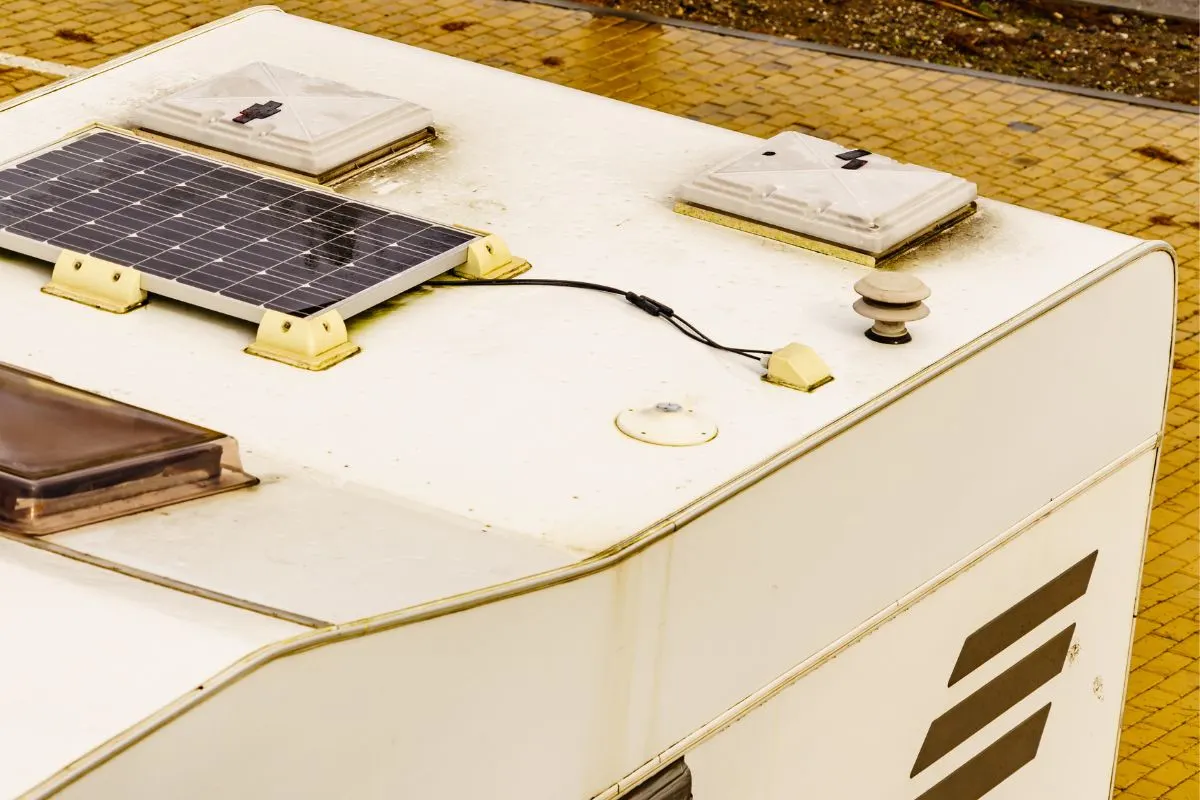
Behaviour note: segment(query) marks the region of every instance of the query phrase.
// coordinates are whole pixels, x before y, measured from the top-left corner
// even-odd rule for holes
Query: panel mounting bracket
[[[786,387],[806,392],[810,392],[834,379],[830,369],[811,347],[798,343],[791,343],[771,354],[767,360],[767,372],[763,380]]]
[[[134,269],[118,265],[93,257],[64,250],[56,261],[50,282],[42,288],[42,292],[115,313],[125,313],[146,303],[147,293],[141,288],[141,273]]]
[[[326,369],[358,353],[361,348],[350,341],[344,321],[336,310],[308,318],[301,318],[267,309],[259,325],[256,341],[245,348],[245,352],[303,369],[317,371]]]
[[[529,270],[530,266],[529,262],[513,255],[506,244],[500,237],[493,234],[459,225],[460,229],[478,234],[482,237],[470,243],[467,249],[467,261],[453,271],[454,276],[466,279],[477,279],[500,280],[512,278]]]

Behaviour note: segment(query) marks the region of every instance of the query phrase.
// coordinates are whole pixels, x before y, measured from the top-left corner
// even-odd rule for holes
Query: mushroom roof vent
[[[678,191],[679,211],[872,264],[953,223],[972,211],[977,194],[976,185],[962,178],[795,132],[786,132],[774,136],[684,184]]]
[[[319,177],[394,144],[431,131],[433,120],[431,111],[412,102],[364,90],[265,63],[254,63],[193,85],[141,107],[135,114],[135,123],[143,129],[315,177]]]

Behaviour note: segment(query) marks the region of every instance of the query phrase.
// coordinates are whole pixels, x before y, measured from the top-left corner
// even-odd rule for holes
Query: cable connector
[[[731,347],[720,344],[675,313],[674,309],[649,297],[603,284],[565,279],[526,278],[497,279],[481,278],[463,278],[454,280],[443,279],[427,281],[427,286],[556,286],[589,290],[622,296],[630,303],[651,316],[662,318],[690,339],[709,347],[759,361],[761,356],[770,356],[772,351]]]
[[[675,316],[673,309],[655,300],[646,296],[637,294],[631,291],[624,292],[625,299],[640,309],[652,316],[657,316],[665,317],[669,319]]]

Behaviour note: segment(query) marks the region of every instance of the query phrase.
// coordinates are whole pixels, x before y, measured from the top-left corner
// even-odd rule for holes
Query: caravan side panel
[[[694,774],[696,796],[716,800],[793,800],[800,795],[839,800],[977,800],[1108,800],[1120,719],[1142,546],[1141,536],[1153,481],[1155,451],[1147,451],[833,658],[826,661],[685,757]],[[949,686],[963,653],[987,659]],[[1025,632],[1004,628],[1016,613],[1035,625]],[[1012,642],[995,652],[980,646]]]
[[[867,627],[930,581],[948,578],[990,542],[1113,464],[1153,447],[1161,429],[1173,326],[1174,271],[1170,254],[1155,251],[1112,274],[630,558],[565,584],[413,624],[387,626],[228,673],[178,705],[163,726],[148,724],[30,795],[89,800],[169,796],[176,798],[355,798],[517,796],[537,800],[612,796],[613,777],[642,775],[638,767],[697,745],[715,721],[757,705],[763,689]],[[777,717],[780,734],[747,733],[750,749],[781,747],[780,755],[734,768],[729,758],[697,754],[698,798],[768,797],[745,787],[798,791],[820,779],[830,797],[905,800],[969,750],[957,748],[908,783],[908,774],[927,725],[1018,654],[1012,648],[951,688],[945,685],[955,649],[994,614],[1093,551],[1098,551],[1087,602],[1069,610],[1098,621],[1077,627],[1079,649],[1054,703],[1069,708],[1046,719],[1046,743],[1059,741],[1061,726],[1085,726],[1088,792],[1108,779],[1099,761],[1113,758],[1152,471],[1149,456],[1109,480],[1120,487],[1069,531],[1000,550],[996,565],[963,580],[942,631],[927,610],[915,609],[887,624],[919,626],[894,641],[877,632],[865,662],[817,693],[838,703],[810,714],[804,701]],[[797,736],[812,744],[807,773],[761,774],[787,763]],[[857,745],[877,729],[892,731],[888,752]],[[1093,794],[1042,792],[1025,782],[1026,798],[1093,798]],[[878,792],[854,788],[879,770]],[[904,642],[929,640],[919,658]],[[976,741],[1002,730],[1003,716]],[[885,695],[897,710],[881,716]],[[705,775],[722,790],[703,790]]]

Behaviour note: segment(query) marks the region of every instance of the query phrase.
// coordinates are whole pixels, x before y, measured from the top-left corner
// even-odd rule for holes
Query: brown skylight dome
[[[0,365],[0,530],[33,535],[41,535],[250,485],[258,481],[242,471],[236,441],[225,435],[77,389],[6,365]]]

